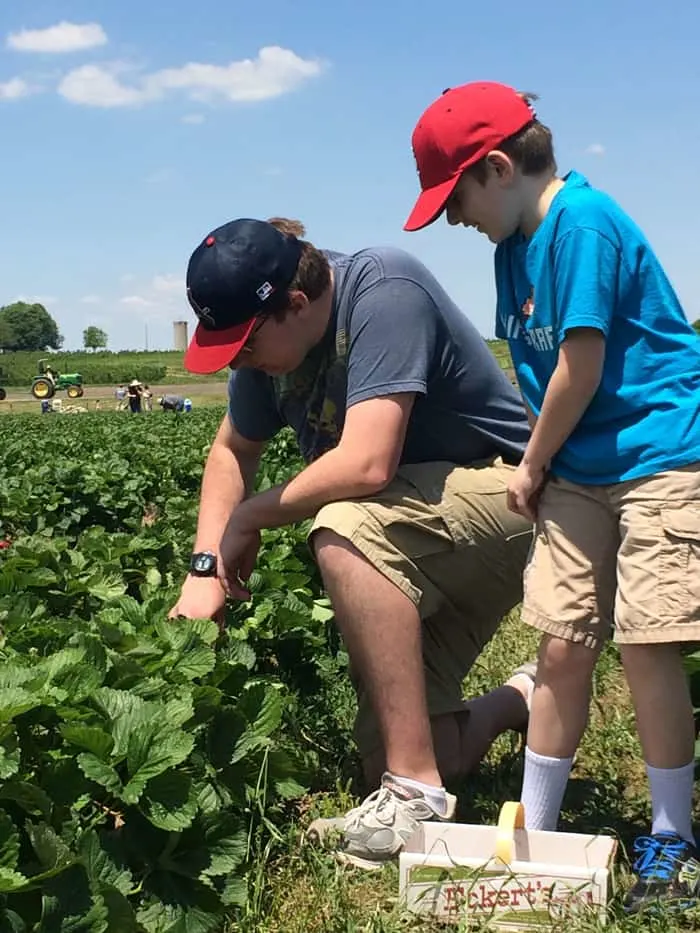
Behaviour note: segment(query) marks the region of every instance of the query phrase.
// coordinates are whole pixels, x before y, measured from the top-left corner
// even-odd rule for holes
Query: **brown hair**
[[[519,131],[506,139],[495,148],[507,155],[520,169],[524,175],[539,175],[549,171],[556,172],[557,168],[554,151],[552,134],[549,128],[535,118]],[[468,169],[469,174],[481,184],[485,184],[488,176],[487,156]],[[528,92],[521,92],[520,95],[529,105],[538,99],[538,95]]]
[[[278,230],[288,236],[294,236],[302,242],[302,251],[295,276],[288,288],[286,298],[275,312],[276,316],[283,318],[289,305],[289,291],[300,291],[304,293],[310,302],[316,301],[330,286],[331,282],[330,265],[325,255],[308,241],[302,239],[305,234],[305,228],[301,221],[282,217],[272,217],[267,221]]]

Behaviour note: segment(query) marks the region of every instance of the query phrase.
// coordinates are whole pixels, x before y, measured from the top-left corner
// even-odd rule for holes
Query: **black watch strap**
[[[217,574],[217,559],[215,554],[211,551],[203,551],[201,552],[196,552],[191,555],[189,571],[193,576],[208,577],[215,577]]]

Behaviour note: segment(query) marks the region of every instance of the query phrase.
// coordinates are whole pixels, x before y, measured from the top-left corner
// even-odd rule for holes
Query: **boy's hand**
[[[508,485],[507,494],[507,505],[510,510],[534,522],[536,519],[537,503],[545,478],[545,470],[541,468],[535,468],[530,464],[523,461],[517,468]]]

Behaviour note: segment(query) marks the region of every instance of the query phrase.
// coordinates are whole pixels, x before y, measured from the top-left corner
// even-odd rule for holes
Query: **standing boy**
[[[425,111],[413,133],[413,147],[423,190],[405,227],[416,231],[446,212],[448,222],[476,228],[496,244],[497,336],[507,339],[533,429],[525,454],[508,487],[509,505],[514,511],[537,520],[536,536],[526,572],[523,619],[543,632],[538,675],[530,721],[522,798],[529,829],[555,830],[575,751],[586,726],[593,668],[613,624],[633,702],[651,790],[653,822],[650,836],[635,842],[637,880],[624,904],[633,913],[660,901],[682,909],[700,902],[700,864],[691,826],[694,738],[693,714],[679,644],[700,639],[700,345],[659,262],[643,234],[617,204],[575,172],[558,178],[550,131],[536,119],[530,97],[503,85],[484,81],[448,90]]]

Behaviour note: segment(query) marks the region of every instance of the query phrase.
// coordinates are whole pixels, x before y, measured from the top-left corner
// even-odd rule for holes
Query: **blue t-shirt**
[[[294,428],[304,459],[309,463],[339,444],[347,409],[366,400],[399,393],[416,393],[401,457],[402,465],[441,460],[466,465],[500,456],[510,464],[519,463],[530,433],[520,395],[501,370],[483,339],[425,266],[407,252],[390,248],[373,248],[350,255],[327,253],[334,275],[333,309],[325,336],[294,372],[276,378],[245,367],[231,374],[229,414],[237,430],[249,440],[266,441],[286,425]]]
[[[568,175],[541,224],[530,240],[518,232],[497,246],[495,258],[497,293],[497,336],[507,338],[523,397],[537,416],[558,358],[558,349],[571,328],[585,327],[599,329],[607,340],[601,384],[580,421],[553,460],[552,473],[581,484],[605,484],[638,478],[700,461],[700,338],[695,334],[660,263],[640,229],[609,196],[591,187],[585,178],[574,171]]]

